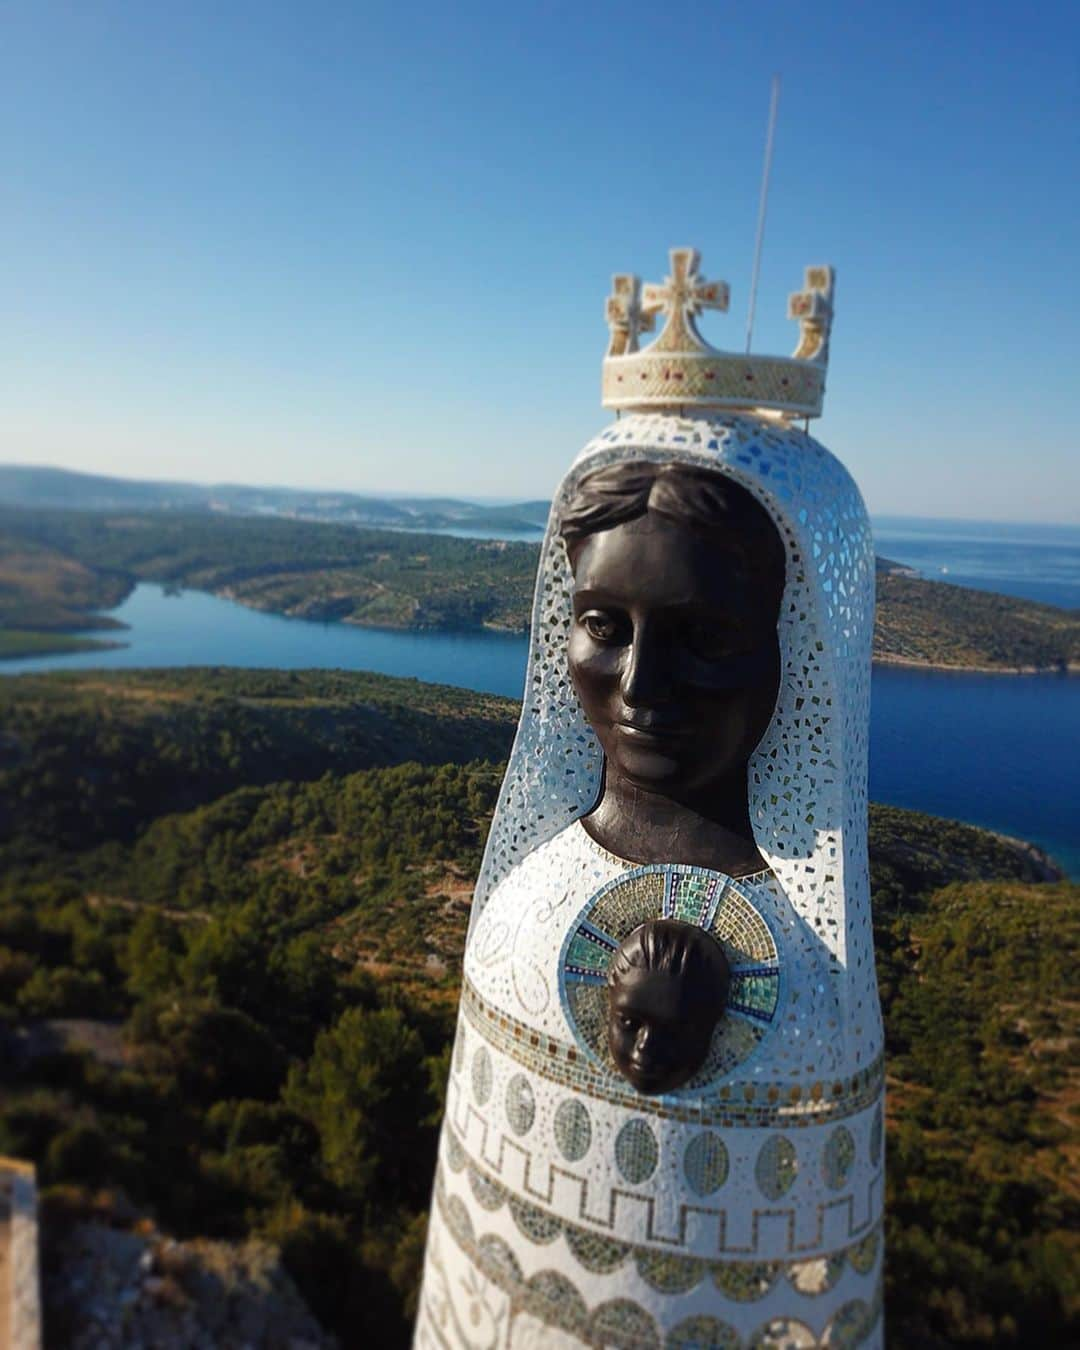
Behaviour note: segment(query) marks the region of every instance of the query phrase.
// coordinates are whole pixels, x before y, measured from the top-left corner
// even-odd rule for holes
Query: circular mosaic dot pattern
[[[880,1236],[877,1232],[873,1232],[848,1249],[847,1256],[853,1268],[860,1274],[867,1274],[872,1270],[876,1262],[880,1245]]]
[[[875,1110],[870,1132],[869,1154],[871,1162],[875,1167],[880,1164],[883,1147],[883,1118],[882,1109],[880,1104]]]
[[[823,1156],[823,1175],[827,1186],[833,1190],[840,1190],[847,1182],[855,1162],[855,1143],[851,1132],[844,1126],[840,1126],[830,1134],[825,1146]]]
[[[591,1142],[592,1130],[588,1112],[582,1103],[574,1099],[566,1099],[557,1109],[554,1119],[554,1132],[557,1146],[565,1159],[574,1162],[579,1161],[588,1152]]]
[[[829,1324],[826,1344],[833,1350],[853,1350],[862,1343],[871,1330],[876,1317],[874,1310],[862,1300],[852,1300],[842,1305]]]
[[[774,1134],[768,1138],[762,1146],[755,1165],[755,1179],[762,1194],[769,1200],[776,1201],[788,1192],[794,1183],[798,1172],[798,1157],[794,1145],[782,1135]]]
[[[493,1086],[493,1073],[491,1057],[488,1051],[484,1046],[479,1046],[475,1052],[473,1058],[471,1079],[474,1098],[478,1105],[485,1105],[490,1098]]]
[[[641,1249],[634,1255],[637,1269],[643,1280],[656,1291],[666,1295],[684,1293],[694,1288],[706,1273],[705,1261],[674,1254],[654,1251],[650,1249]]]
[[[610,1239],[586,1230],[568,1226],[564,1230],[568,1246],[581,1265],[593,1273],[608,1273],[616,1269],[624,1263],[630,1251],[629,1244]]]
[[[720,1188],[727,1179],[729,1168],[728,1153],[719,1135],[706,1130],[691,1140],[685,1151],[683,1165],[684,1174],[690,1187],[701,1197],[710,1195]]]
[[[701,1315],[688,1318],[679,1323],[669,1332],[665,1342],[665,1350],[739,1350],[741,1343],[738,1333],[727,1324],[714,1317]]]
[[[658,1148],[655,1136],[649,1124],[644,1119],[636,1118],[625,1123],[615,1139],[615,1160],[620,1173],[630,1184],[639,1184],[651,1177],[656,1168],[658,1160]]]
[[[616,1299],[602,1304],[595,1309],[589,1321],[589,1339],[592,1344],[607,1346],[633,1346],[637,1350],[659,1350],[660,1340],[656,1324],[651,1316],[639,1305],[628,1299]]]
[[[518,1074],[511,1079],[507,1086],[505,1104],[507,1118],[512,1129],[519,1136],[525,1135],[531,1130],[535,1116],[535,1100],[532,1086],[524,1075]]]

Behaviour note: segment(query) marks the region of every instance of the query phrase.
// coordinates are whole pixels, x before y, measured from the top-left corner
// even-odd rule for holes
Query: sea
[[[993,675],[916,670],[884,666],[873,671],[870,761],[871,799],[972,823],[1038,844],[1080,880],[1080,677],[1060,675]],[[201,665],[250,667],[364,669],[521,697],[528,639],[497,633],[426,633],[368,629],[341,623],[321,624],[258,612],[201,592],[168,593],[160,586],[143,582],[112,615],[129,629],[101,634],[127,644],[115,650],[3,661],[0,672]],[[881,517],[874,523],[878,553],[932,578],[1071,608],[1080,608],[1080,527],[1008,526]]]

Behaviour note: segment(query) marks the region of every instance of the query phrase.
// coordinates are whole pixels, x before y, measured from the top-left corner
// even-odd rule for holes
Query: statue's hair
[[[720,473],[683,464],[630,461],[595,470],[583,477],[563,510],[560,529],[572,558],[587,537],[653,513],[706,532],[744,556],[757,572],[762,569],[782,585],[786,556],[781,538],[767,511],[748,490]]]
[[[670,975],[684,980],[688,989],[716,1004],[716,1016],[720,1016],[726,1004],[730,981],[730,966],[721,945],[712,935],[696,925],[673,919],[654,919],[642,923],[623,939],[610,961],[607,978],[608,987],[614,987],[635,969]]]

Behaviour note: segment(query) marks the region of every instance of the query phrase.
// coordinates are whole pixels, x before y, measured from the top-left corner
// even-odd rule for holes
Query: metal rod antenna
[[[748,310],[746,340],[746,353],[750,354],[756,305],[756,301],[769,186],[775,129],[780,89],[780,74],[774,74],[772,78],[770,104],[755,245]]]

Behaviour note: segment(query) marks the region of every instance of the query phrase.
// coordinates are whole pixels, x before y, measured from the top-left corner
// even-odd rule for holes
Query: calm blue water
[[[988,590],[1071,609],[1080,608],[1080,526],[1027,525],[896,517],[874,517],[873,524],[876,550],[880,555],[916,568],[925,578],[984,590]]]
[[[917,672],[888,667],[874,669],[870,794],[876,800],[960,819],[1039,843],[1080,878],[1080,679],[1054,676],[1015,677]],[[527,639],[497,634],[405,633],[289,619],[252,610],[196,591],[168,597],[159,586],[142,584],[115,613],[131,630],[112,635],[130,644],[115,651],[2,662],[0,671],[190,665],[366,669],[521,697]]]

